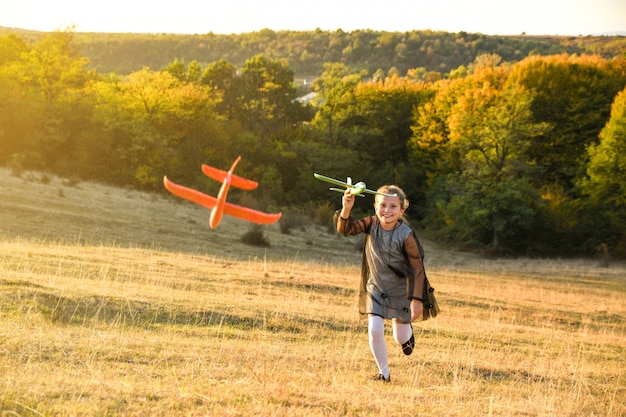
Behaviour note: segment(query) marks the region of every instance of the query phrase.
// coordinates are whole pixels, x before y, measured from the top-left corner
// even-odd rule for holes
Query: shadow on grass
[[[471,368],[471,372],[480,378],[485,380],[502,381],[515,381],[538,382],[545,383],[550,382],[550,378],[543,375],[539,375],[528,372],[524,370],[509,370],[486,368],[479,368]]]
[[[357,293],[354,289],[331,285],[313,284],[307,284],[293,283],[281,281],[273,281],[271,284],[272,286],[277,287],[294,288],[306,292],[314,292],[318,294],[323,294],[338,295],[348,297],[352,297]],[[356,277],[355,280],[356,283]]]
[[[590,313],[583,313],[575,311],[560,310],[552,307],[549,302],[543,305],[539,308],[533,308],[526,306],[522,307],[513,305],[508,305],[504,302],[455,300],[447,298],[446,303],[450,308],[465,308],[488,313],[493,312],[497,312],[502,318],[502,320],[511,320],[514,316],[516,323],[521,324],[535,325],[538,322],[542,322],[547,326],[571,330],[575,330],[586,328],[596,331],[604,331],[607,329],[613,329],[616,331],[623,331],[626,327],[626,317],[616,313],[604,310],[600,310]]]
[[[478,367],[470,365],[469,366],[457,363],[425,361],[425,366],[435,371],[447,376],[450,380],[465,379],[472,380],[479,379],[487,382],[540,383],[549,383],[554,382],[554,379],[543,375],[534,373],[521,369],[504,369],[496,367]]]
[[[42,291],[43,287],[33,288],[28,282],[25,290],[23,285],[18,296],[14,297],[7,293],[5,294],[12,305],[6,307],[21,311],[30,310],[37,310],[44,319],[59,325],[81,326],[102,324],[137,327],[147,329],[169,326],[197,326],[201,327],[224,326],[242,330],[262,330],[276,333],[283,332],[299,334],[309,332],[313,329],[327,330],[344,332],[354,330],[354,322],[346,321],[315,319],[281,312],[259,313],[254,316],[245,315],[248,311],[237,314],[232,312],[236,306],[226,308],[222,311],[207,309],[188,309],[175,305],[163,305],[117,297],[90,296],[84,297],[67,297]]]

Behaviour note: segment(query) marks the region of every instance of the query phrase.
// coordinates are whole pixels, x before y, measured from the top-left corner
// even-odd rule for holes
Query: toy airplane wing
[[[217,198],[211,196],[201,192],[172,182],[165,175],[164,182],[165,188],[174,195],[200,205],[209,209],[213,209],[217,203]],[[224,203],[224,213],[237,218],[259,224],[271,224],[281,219],[282,213],[271,214],[262,212],[248,208],[229,203]]]
[[[352,181],[350,177],[347,178],[347,182],[345,182],[329,177],[320,174],[314,173],[315,178],[335,185],[343,187],[342,189],[336,188],[330,188],[330,190],[344,193],[347,188],[351,189],[353,194],[363,197],[365,196],[361,193],[367,193],[377,195],[381,195],[395,198],[396,194],[391,194],[381,193],[373,190],[367,189],[364,182],[359,182],[356,184],[352,184]]]
[[[257,188],[258,182],[251,180],[232,174],[231,185],[238,188],[246,190],[253,190]],[[202,170],[205,175],[219,182],[223,182],[227,176],[229,172],[216,168],[203,164],[202,166]]]
[[[226,203],[224,209],[224,213],[230,216],[234,217],[254,223],[259,224],[271,224],[276,222],[282,217],[282,212],[277,213],[273,214],[261,212],[250,208],[244,207],[230,203]]]
[[[345,188],[353,188],[350,177],[347,178],[349,182],[345,182],[329,177],[320,174],[314,173],[314,177],[320,180],[336,185],[341,186]]]
[[[365,196],[361,193],[364,191],[364,184],[362,188],[361,186],[359,192],[354,192],[358,190],[355,185],[353,185],[350,177],[347,178],[347,182],[345,182],[329,177],[320,174],[314,173],[314,177],[318,179],[332,184],[343,187],[344,188],[337,188],[331,187],[330,190],[339,192],[343,193],[348,188],[352,189],[354,194],[363,197]]]
[[[209,209],[213,209],[217,202],[216,198],[190,188],[176,184],[168,179],[167,176],[164,176],[164,185],[167,190],[174,195],[200,205]]]

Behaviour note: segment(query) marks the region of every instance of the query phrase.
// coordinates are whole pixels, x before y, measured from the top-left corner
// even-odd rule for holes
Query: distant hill
[[[610,31],[606,32],[594,34],[594,36],[622,36],[622,37],[626,36],[626,31]]]
[[[534,54],[547,55],[563,53],[574,54],[596,53],[608,58],[623,56],[626,46],[626,37],[622,36],[528,36],[523,34],[516,36],[489,36],[478,33],[429,31],[389,32],[366,30],[347,32],[341,30],[331,31],[275,31],[267,29],[259,31],[241,34],[221,35],[211,33],[188,35],[169,34],[93,33],[76,32],[76,41],[85,57],[89,58],[92,66],[99,72],[125,74],[147,67],[158,70],[177,59],[186,62],[196,61],[203,65],[223,59],[237,66],[242,65],[245,60],[257,54],[263,54],[272,59],[285,59],[298,77],[309,77],[321,74],[325,62],[340,62],[355,70],[366,69],[371,74],[378,70],[386,72],[393,68],[404,74],[408,69],[419,68],[445,74],[462,65],[466,66],[472,63],[478,55],[487,53],[500,55],[505,62],[515,62]],[[35,42],[46,33],[12,28],[0,27],[0,35],[12,33],[30,42]]]

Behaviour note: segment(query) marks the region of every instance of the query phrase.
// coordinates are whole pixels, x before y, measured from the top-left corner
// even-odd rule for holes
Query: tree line
[[[98,72],[81,53],[74,31],[51,32],[33,44],[14,34],[0,37],[0,163],[15,170],[36,169],[67,176],[163,192],[163,174],[178,182],[213,194],[219,186],[198,175],[201,163],[227,168],[238,154],[243,156],[237,173],[260,181],[262,192],[232,195],[249,206],[309,214],[333,201],[326,184],[312,179],[314,171],[337,178],[352,177],[374,186],[392,182],[404,188],[410,199],[409,217],[414,227],[423,227],[432,237],[458,245],[511,255],[591,255],[604,244],[618,257],[626,254],[626,120],[626,60],[622,57],[606,58],[596,54],[566,54],[533,55],[510,63],[494,52],[480,55],[467,65],[461,65],[438,77],[424,77],[424,68],[358,70],[342,62],[327,61],[310,87],[315,96],[309,104],[302,103],[294,83],[295,72],[286,61],[256,53],[237,66],[223,57],[207,64],[175,59],[158,71],[147,67],[125,74]],[[356,207],[362,213],[371,213],[371,200]]]
[[[530,55],[575,54],[596,54],[608,59],[623,55],[626,50],[626,38],[617,36],[530,36],[523,34],[515,36],[496,36],[464,32],[454,33],[430,30],[398,32],[366,30],[344,31],[340,29],[332,31],[277,31],[266,29],[260,31],[237,34],[216,34],[212,33],[188,35],[166,34],[100,33],[75,33],[75,43],[90,61],[89,67],[103,73],[128,74],[146,67],[156,70],[162,69],[175,59],[187,62],[196,61],[204,65],[223,59],[240,68],[249,57],[261,54],[270,59],[285,60],[299,78],[321,75],[325,61],[343,63],[352,71],[367,70],[371,75],[378,70],[386,72],[394,68],[403,74],[410,69],[419,69],[432,77],[437,73],[441,77],[462,65],[467,66],[478,56],[487,53],[500,55],[505,62],[516,62]],[[14,29],[17,35],[28,42],[36,43],[46,33]],[[9,30],[0,28],[0,34]]]

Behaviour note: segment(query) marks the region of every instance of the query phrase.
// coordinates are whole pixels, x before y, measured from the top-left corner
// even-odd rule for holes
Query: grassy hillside
[[[312,224],[284,236],[275,224],[264,229],[271,247],[261,248],[242,244],[239,239],[249,226],[227,217],[215,231],[207,228],[208,211],[165,195],[145,194],[87,183],[70,184],[60,179],[27,172],[19,179],[0,169],[0,412],[4,415],[128,415],[395,416],[626,416],[626,305],[626,266],[615,264],[605,267],[594,261],[558,260],[486,260],[472,255],[448,252],[427,241],[427,267],[443,308],[440,318],[414,325],[418,344],[415,354],[406,358],[388,335],[392,384],[367,382],[376,371],[367,344],[366,326],[357,318],[356,295],[360,256],[355,250],[356,240],[342,238]]]
[[[95,245],[145,247],[161,250],[195,253],[215,257],[235,257],[243,259],[254,257],[313,259],[323,261],[340,260],[348,254],[350,258],[356,254],[354,247],[355,240],[345,239],[322,228],[310,225],[305,232],[299,227],[290,234],[281,234],[278,224],[263,227],[263,232],[270,244],[268,248],[240,244],[240,239],[252,226],[248,223],[225,216],[217,229],[209,229],[208,220],[210,212],[206,209],[172,196],[164,190],[161,195],[113,188],[93,183],[81,182],[77,183],[40,173],[24,173],[20,177],[12,176],[7,170],[0,170],[0,189],[4,197],[0,203],[0,236],[84,244]]]

